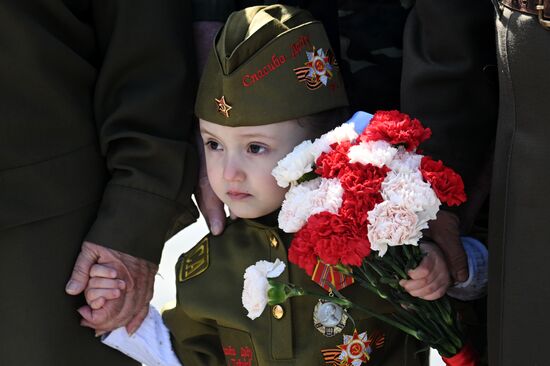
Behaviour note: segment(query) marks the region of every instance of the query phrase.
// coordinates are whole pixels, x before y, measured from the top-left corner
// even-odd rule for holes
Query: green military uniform
[[[342,352],[337,346],[344,344],[342,334],[352,335],[355,327],[359,333],[366,332],[372,341],[370,345],[373,350],[368,365],[400,366],[425,365],[427,352],[416,353],[422,346],[413,338],[398,330],[364,314],[354,310],[349,313],[355,322],[348,319],[341,334],[327,337],[314,328],[313,314],[317,299],[311,296],[292,298],[279,307],[268,307],[259,318],[252,320],[247,317],[241,301],[244,273],[246,268],[260,260],[274,261],[279,258],[288,267],[277,280],[293,283],[307,290],[321,293],[325,291],[308,276],[304,270],[288,262],[287,254],[292,235],[277,229],[276,213],[256,220],[239,219],[229,223],[222,236],[208,235],[193,248],[179,259],[176,265],[177,297],[177,307],[162,313],[165,323],[171,331],[174,349],[184,365],[290,365],[311,366],[339,364],[330,362]],[[381,313],[392,312],[392,306],[356,283],[340,291],[346,298],[363,303]]]
[[[489,360],[491,365],[507,366],[520,365],[545,365],[549,363],[547,351],[544,346],[544,339],[550,327],[548,312],[550,296],[546,281],[550,276],[550,267],[548,263],[550,228],[547,211],[550,206],[550,157],[548,143],[550,136],[548,97],[550,93],[550,75],[547,68],[550,63],[550,1],[526,1],[502,0],[496,19],[500,100],[491,203],[490,240],[491,247],[489,282]],[[540,3],[540,10],[535,9]]]
[[[168,1],[5,0],[0,3],[0,225],[0,294],[0,321],[2,332],[0,347],[0,364],[5,366],[68,365],[129,365],[135,362],[101,344],[90,329],[81,327],[76,309],[85,303],[83,298],[68,296],[64,289],[84,239],[158,263],[163,242],[175,229],[193,221],[196,211],[189,200],[196,178],[195,153],[188,142],[194,97],[193,64],[189,58],[191,51],[190,10],[184,1]]]
[[[367,341],[372,349],[369,365],[425,365],[426,353],[417,353],[423,346],[400,331],[356,311],[351,311],[341,333],[328,337],[315,329],[313,315],[318,300],[313,297],[299,297],[265,311],[258,319],[252,320],[247,317],[241,301],[244,269],[260,260],[282,260],[288,268],[278,279],[321,293],[325,292],[301,269],[287,261],[287,254],[292,236],[277,229],[277,212],[254,220],[240,219],[230,223],[221,236],[207,236],[179,260],[176,267],[177,285],[177,306],[162,315],[171,332],[174,348],[184,365],[302,365],[339,364],[338,358],[346,341],[342,335],[353,336],[354,329],[371,337]],[[285,6],[260,6],[233,13],[219,34],[205,67],[197,95],[196,114],[204,120],[230,127],[263,125],[305,117],[348,105],[339,69],[323,27],[307,11]],[[391,313],[393,307],[359,285],[355,284],[342,290],[342,294],[352,300],[360,301],[380,313]]]

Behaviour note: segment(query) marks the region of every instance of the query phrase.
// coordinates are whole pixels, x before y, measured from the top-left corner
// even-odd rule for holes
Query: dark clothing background
[[[401,110],[415,117],[432,130],[432,138],[422,145],[423,152],[442,161],[462,175],[469,201],[457,208],[451,209],[460,217],[462,234],[472,235],[487,244],[488,214],[494,144],[496,131],[498,100],[498,84],[496,72],[496,55],[492,6],[490,2],[448,0],[443,1],[417,0],[407,19],[404,35],[403,69],[401,88]],[[482,361],[486,363],[486,298],[466,303],[457,302],[457,307],[462,308],[462,321],[470,338],[482,357]],[[489,247],[491,258],[493,246]]]
[[[0,365],[116,365],[135,364],[120,354],[100,345],[91,330],[80,327],[76,309],[84,299],[65,295],[64,288],[84,239],[158,263],[164,240],[180,228],[194,221],[197,212],[190,200],[196,178],[195,152],[187,140],[190,134],[195,88],[191,22],[190,5],[184,1],[108,0],[5,0],[0,3],[0,211],[1,283],[0,320],[3,335],[0,350]]]
[[[404,35],[404,54],[401,93],[401,110],[415,117],[432,130],[432,138],[422,145],[423,152],[442,161],[462,175],[469,200],[456,211],[460,216],[463,234],[470,234],[476,220],[485,220],[477,225],[487,230],[487,201],[490,189],[490,179],[497,118],[498,88],[494,39],[493,11],[491,3],[471,0],[471,4],[455,0],[440,2],[417,0],[408,18]],[[481,238],[486,242],[486,233]]]

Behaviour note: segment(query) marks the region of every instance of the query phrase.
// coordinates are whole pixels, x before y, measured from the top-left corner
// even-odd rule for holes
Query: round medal
[[[331,337],[339,333],[344,329],[348,316],[345,309],[338,305],[329,301],[319,300],[314,309],[313,316],[314,327],[326,337]]]

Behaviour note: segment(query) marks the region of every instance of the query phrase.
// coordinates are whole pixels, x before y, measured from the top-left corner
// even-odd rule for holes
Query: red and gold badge
[[[359,334],[355,328],[353,335],[343,335],[343,344],[336,346],[339,348],[321,350],[326,365],[335,366],[359,366],[370,361],[373,350],[382,348],[385,341],[385,336],[380,332],[375,330],[369,338],[367,335],[367,331]]]
[[[223,96],[219,99],[215,98],[215,100],[217,107],[218,112],[225,116],[227,118],[229,118],[229,111],[233,108],[228,104],[227,103],[225,99],[225,96]]]
[[[345,335],[343,336],[344,340],[344,344],[336,346],[341,350],[341,354],[338,357],[342,366],[361,366],[363,363],[367,363],[370,359],[370,354],[372,353],[371,342],[368,338],[366,332],[360,333],[360,335],[355,328],[353,336]]]
[[[334,69],[337,65],[335,57],[330,49],[326,52],[321,48],[316,50],[314,46],[312,52],[306,51],[307,60],[305,66],[294,69],[297,77],[300,82],[305,81],[308,88],[314,90],[318,88],[322,85],[327,86],[328,82],[333,76]]]

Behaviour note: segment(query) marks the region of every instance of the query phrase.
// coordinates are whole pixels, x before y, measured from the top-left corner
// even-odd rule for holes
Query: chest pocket
[[[226,362],[226,365],[231,366],[258,366],[257,356],[250,335],[246,332],[234,329],[218,326],[219,335],[221,341]]]

